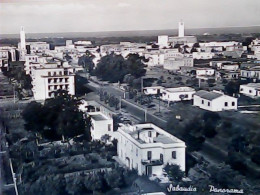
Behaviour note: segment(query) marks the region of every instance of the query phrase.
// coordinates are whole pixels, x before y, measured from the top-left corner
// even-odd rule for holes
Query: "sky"
[[[260,26],[260,0],[0,0],[0,34],[15,34],[19,33],[20,27],[24,26],[27,33],[44,33],[67,32],[86,32],[109,31],[153,30],[176,29],[180,20],[184,20],[186,28],[203,28],[256,26]]]

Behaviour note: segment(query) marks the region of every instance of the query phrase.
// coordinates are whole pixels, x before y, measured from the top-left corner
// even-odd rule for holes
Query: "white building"
[[[215,54],[210,52],[193,52],[192,55],[193,55],[193,59],[212,59],[213,58]]]
[[[260,80],[260,66],[255,66],[253,67],[241,69],[240,74],[241,77],[244,78],[251,79],[256,80],[254,81]]]
[[[197,68],[196,71],[196,76],[213,76],[215,74],[215,70],[210,68]]]
[[[153,86],[151,87],[145,87],[143,91],[145,93],[143,94],[150,95],[157,95],[161,94],[163,89],[165,88],[161,86]]]
[[[60,89],[68,91],[70,95],[75,95],[75,83],[74,79],[75,75],[75,71],[73,67],[67,66],[69,67],[64,67],[55,63],[46,63],[40,67],[36,67],[32,68],[31,72],[32,82],[33,88],[32,89],[35,100],[43,100],[54,97],[54,92]]]
[[[225,48],[231,46],[236,46],[241,45],[241,43],[233,41],[228,41],[230,42],[213,42],[199,43],[199,46],[202,47],[223,47]]]
[[[0,67],[7,67],[8,65],[8,50],[6,50],[0,49]]]
[[[179,87],[177,88],[166,88],[162,90],[162,93],[161,98],[163,101],[172,102],[187,100],[189,100],[193,99],[193,95],[195,92],[196,91],[192,88],[188,87]]]
[[[114,136],[113,131],[113,121],[112,117],[108,116],[101,112],[89,112],[88,115],[90,116],[91,120],[91,126],[90,131],[91,129],[91,134],[92,140],[101,140],[101,137],[104,135],[108,135],[111,137],[111,141]]]
[[[209,92],[204,90],[200,90],[194,94],[194,99],[193,104],[194,106],[198,106],[199,108],[215,112],[219,111],[228,110],[236,110],[237,108],[237,98],[232,97],[224,94],[224,93],[217,91],[213,91]]]
[[[227,63],[222,63],[220,69],[230,71],[237,71],[239,68],[239,64]]]
[[[168,36],[166,35],[161,35],[159,36],[158,37],[158,45],[161,47],[159,48],[168,47]]]
[[[118,142],[117,147],[118,156],[121,161],[130,169],[136,169],[139,175],[147,175],[149,176],[153,174],[162,175],[163,169],[167,163],[171,164],[175,164],[179,165],[182,171],[185,171],[185,142],[168,133],[162,129],[152,124],[138,124],[133,126],[129,125],[122,125],[118,128],[117,135]]]
[[[249,84],[240,85],[240,93],[253,98],[257,98],[260,97],[260,83],[247,83]]]
[[[26,54],[24,57],[25,62],[24,67],[25,72],[26,70],[26,74],[31,74],[31,70],[33,66],[37,66],[41,65],[39,63],[39,56],[35,54]]]
[[[164,60],[163,68],[167,70],[171,70],[173,71],[180,70],[180,67],[185,66],[189,67],[193,67],[194,63],[193,58],[188,57],[184,57],[182,58],[168,58]]]

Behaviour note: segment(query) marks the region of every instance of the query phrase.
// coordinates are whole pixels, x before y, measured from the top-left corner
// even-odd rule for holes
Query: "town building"
[[[193,67],[194,63],[193,58],[188,57],[185,57],[181,58],[168,58],[164,60],[163,68],[167,70],[174,71],[180,70],[180,67],[186,66],[189,67]]]
[[[253,98],[259,98],[260,96],[260,83],[247,83],[249,84],[240,85],[240,93]]]
[[[214,53],[210,52],[193,52],[192,55],[193,59],[211,59],[216,55]]]
[[[151,87],[145,87],[143,91],[145,93],[143,94],[150,95],[160,95],[161,94],[163,89],[165,88],[161,86],[153,86]]]
[[[213,76],[215,74],[215,70],[211,68],[197,68],[196,71],[196,76]]]
[[[90,126],[92,140],[101,140],[102,136],[107,135],[109,135],[111,140],[109,141],[112,141],[113,136],[114,138],[113,127],[113,121],[112,117],[108,116],[101,112],[88,112],[88,115],[91,119],[91,128]]]
[[[118,128],[117,135],[118,142],[117,147],[118,157],[122,163],[123,163],[130,169],[136,169],[139,175],[162,175],[164,166],[168,163],[173,164],[179,165],[181,170],[185,172],[185,142],[168,133],[162,129],[153,124],[149,123],[148,124],[126,125],[122,125]]]
[[[194,106],[197,106],[202,109],[215,112],[219,111],[230,110],[236,110],[237,108],[237,98],[236,98],[226,95],[223,93],[219,91],[211,91],[211,92],[203,90],[200,90],[194,94],[193,103]]]
[[[178,36],[172,36],[162,35],[158,36],[158,44],[160,48],[166,47],[170,45],[174,46],[174,45],[178,44],[182,45],[185,44],[194,43],[192,44],[197,43],[197,38],[194,36],[186,36],[185,33],[185,26],[183,21],[182,21],[178,23]]]
[[[191,100],[193,99],[193,95],[195,92],[195,90],[193,88],[189,87],[178,87],[176,88],[166,88],[162,90],[161,99],[164,101],[170,102],[174,102],[186,100]]]
[[[259,81],[260,79],[260,66],[252,66],[254,67],[246,68],[241,69],[240,73],[240,77],[243,79],[250,79],[254,82]]]
[[[74,68],[70,66],[66,66],[58,65],[58,64],[54,62],[52,63],[44,63],[46,64],[39,66],[41,67],[33,67],[31,70],[32,83],[33,87],[32,89],[35,101],[36,100],[43,100],[54,97],[54,95],[55,91],[59,90],[59,89],[68,91],[70,95],[75,95],[75,79],[74,81],[75,73],[75,68]]]

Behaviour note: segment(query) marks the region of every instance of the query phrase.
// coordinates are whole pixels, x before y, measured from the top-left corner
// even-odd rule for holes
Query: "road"
[[[149,111],[145,106],[138,104],[132,100],[128,99],[123,99],[124,93],[125,92],[116,87],[111,85],[101,86],[91,81],[87,84],[92,90],[96,92],[100,89],[102,89],[113,95],[117,97],[121,97],[121,102],[122,106],[126,112],[130,113],[133,117],[140,119],[139,123],[140,122],[151,122],[160,127],[164,129],[165,129],[167,124],[167,120],[164,119],[166,118],[159,117],[152,114],[153,112]],[[228,154],[218,149],[219,148],[207,141],[203,144],[202,150],[196,153],[204,157],[204,159],[213,164],[216,164],[222,162],[226,159],[227,155]],[[167,109],[168,110],[170,109],[168,108],[161,103],[161,109],[163,110]],[[153,100],[153,103],[158,105],[159,104],[158,100]]]

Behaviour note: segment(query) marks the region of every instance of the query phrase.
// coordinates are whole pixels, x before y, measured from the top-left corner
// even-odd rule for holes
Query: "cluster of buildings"
[[[108,141],[112,141],[113,139],[117,139],[117,151],[118,155],[117,158],[120,163],[125,165],[128,169],[136,169],[139,175],[158,176],[162,176],[164,173],[164,168],[166,164],[174,164],[179,165],[181,170],[185,171],[185,150],[186,146],[184,142],[155,125],[150,123],[146,124],[119,124],[118,130],[114,130],[113,123],[112,113],[103,107],[92,102],[82,101],[82,104],[78,108],[86,113],[91,119],[91,134],[92,140],[101,140],[102,142],[104,136],[110,137]],[[92,109],[88,108],[92,107]]]
[[[148,87],[144,88],[144,94],[149,95],[159,95],[160,99],[169,103],[172,102],[176,102],[188,100],[193,100],[193,105],[205,110],[216,112],[218,111],[229,110],[236,110],[237,108],[237,98],[226,95],[222,92],[213,90],[214,91],[210,91],[200,90],[196,92],[193,88],[189,87],[185,87],[167,88],[159,86],[154,86],[156,87]],[[254,92],[252,92],[252,94],[257,94]]]

